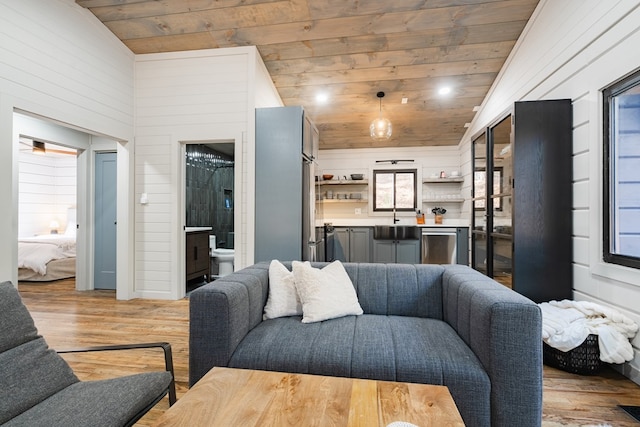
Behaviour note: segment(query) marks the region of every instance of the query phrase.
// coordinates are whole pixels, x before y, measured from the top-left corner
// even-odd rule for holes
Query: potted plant
[[[432,212],[435,216],[435,224],[442,224],[443,219],[443,215],[446,213],[446,209],[442,207],[433,207]]]

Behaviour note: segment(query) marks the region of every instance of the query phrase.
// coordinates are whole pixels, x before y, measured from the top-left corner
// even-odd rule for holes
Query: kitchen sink
[[[396,232],[396,240],[416,240],[420,239],[421,235],[421,229],[416,226],[395,226]]]
[[[420,228],[416,226],[388,225],[376,225],[374,228],[374,233],[373,238],[377,240],[417,240],[420,238],[421,232]]]

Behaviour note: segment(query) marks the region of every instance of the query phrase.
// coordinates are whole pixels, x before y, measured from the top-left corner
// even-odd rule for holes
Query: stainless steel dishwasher
[[[457,228],[450,228],[439,227],[435,228],[422,228],[421,251],[421,264],[455,264],[458,262],[457,257]]]

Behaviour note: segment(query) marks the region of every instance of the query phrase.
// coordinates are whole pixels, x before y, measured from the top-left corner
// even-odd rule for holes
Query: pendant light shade
[[[392,134],[392,124],[389,119],[383,117],[382,112],[382,107],[381,105],[382,99],[386,94],[383,92],[378,92],[377,96],[379,99],[380,104],[379,111],[379,116],[371,122],[370,127],[370,136],[375,140],[386,140],[390,138]]]

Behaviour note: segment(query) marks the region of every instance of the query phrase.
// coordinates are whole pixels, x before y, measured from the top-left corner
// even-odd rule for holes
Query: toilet
[[[234,249],[216,248],[216,235],[210,235],[209,238],[210,254],[213,265],[211,269],[215,272],[217,269],[217,277],[222,277],[231,274],[234,270]]]

